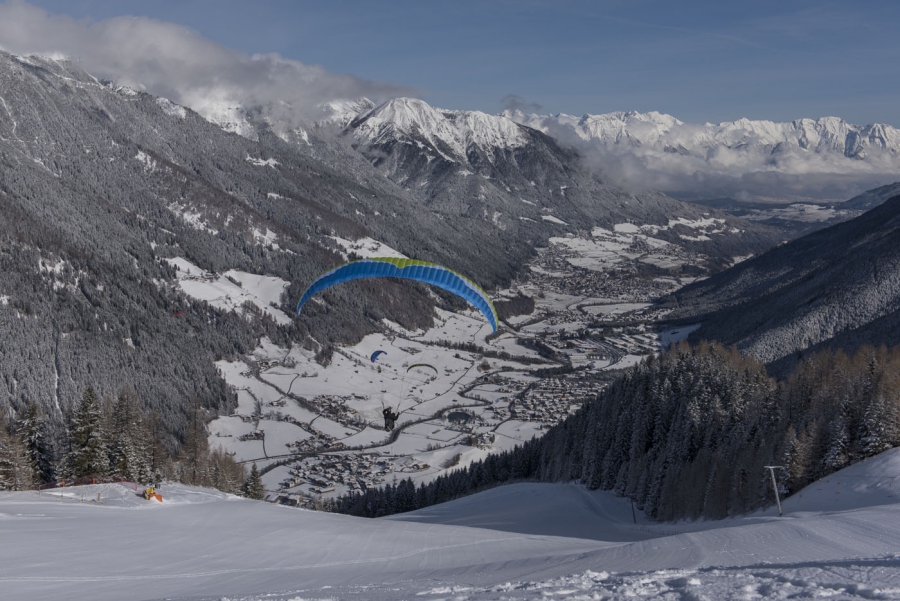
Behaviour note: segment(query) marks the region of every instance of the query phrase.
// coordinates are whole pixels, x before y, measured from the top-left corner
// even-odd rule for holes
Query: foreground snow
[[[787,500],[782,519],[772,511],[720,522],[655,524],[638,513],[633,520],[629,501],[574,485],[520,484],[499,488],[469,498],[388,519],[370,520],[292,509],[183,486],[162,487],[163,503],[143,501],[131,485],[98,485],[56,490],[51,493],[0,493],[0,587],[3,599],[231,599],[256,600],[347,599],[611,599],[623,598],[702,599],[767,599],[801,597],[900,599],[900,510],[892,479],[900,473],[900,448],[831,476]]]

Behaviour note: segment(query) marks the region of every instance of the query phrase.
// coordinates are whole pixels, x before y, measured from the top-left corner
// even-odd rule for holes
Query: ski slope
[[[0,597],[6,601],[55,599],[78,600],[224,599],[237,600],[373,599],[473,600],[504,599],[781,599],[785,598],[900,599],[900,506],[893,479],[900,474],[900,449],[894,449],[812,485],[784,502],[784,518],[771,509],[754,515],[717,522],[658,524],[633,511],[627,500],[571,484],[516,484],[404,515],[374,520],[300,510],[242,499],[214,491],[175,485],[162,487],[163,503],[142,500],[132,484],[107,484],[37,492],[0,493]]]

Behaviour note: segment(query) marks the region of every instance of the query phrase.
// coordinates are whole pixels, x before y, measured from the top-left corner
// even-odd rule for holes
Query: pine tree
[[[174,478],[175,472],[173,463],[161,439],[162,428],[158,412],[151,411],[148,417],[142,421],[142,438],[148,461],[151,477],[154,482],[159,482],[167,478]]]
[[[18,436],[10,434],[7,430],[5,417],[0,413],[0,453],[0,490],[23,490],[31,488],[34,483],[34,473],[29,462],[25,447]]]
[[[870,403],[866,409],[861,424],[860,440],[861,452],[863,458],[874,456],[893,447],[893,442],[890,435],[891,419],[887,419],[888,406],[883,396],[877,395]]]
[[[250,474],[244,484],[243,491],[244,496],[251,499],[259,500],[263,500],[266,494],[260,473],[259,472],[256,463],[253,463]]]
[[[829,471],[837,471],[848,465],[850,460],[848,451],[850,444],[850,436],[843,419],[839,416],[833,423],[831,430],[831,441],[827,452],[823,460],[823,464]]]
[[[131,481],[142,483],[149,482],[152,478],[149,454],[149,447],[143,439],[145,432],[137,405],[136,394],[130,390],[123,390],[119,395],[113,408],[110,427],[111,436],[110,453],[110,466],[114,473]]]
[[[71,450],[65,460],[65,474],[76,478],[97,475],[106,475],[109,471],[109,464],[108,447],[103,435],[102,413],[99,401],[92,387],[88,387],[83,394],[81,402],[76,410],[71,435]]]
[[[181,449],[180,455],[179,478],[181,482],[192,485],[205,486],[210,485],[209,446],[205,426],[199,414],[199,410],[195,408],[193,417],[188,427]]]
[[[18,432],[24,445],[27,457],[35,476],[34,484],[38,486],[56,481],[56,476],[52,458],[52,453],[46,437],[46,422],[37,405],[34,401],[29,401],[17,426]]]

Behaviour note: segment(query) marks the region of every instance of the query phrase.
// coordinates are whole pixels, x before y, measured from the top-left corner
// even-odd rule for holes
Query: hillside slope
[[[673,294],[669,302],[673,317],[703,322],[703,326],[692,335],[693,339],[709,339],[736,345],[769,364],[804,350],[829,345],[852,349],[864,343],[894,345],[900,343],[900,198],[895,197],[857,218],[814,233],[780,246]]]
[[[860,194],[840,204],[840,209],[869,210],[891,198],[900,195],[900,182],[896,182]]]

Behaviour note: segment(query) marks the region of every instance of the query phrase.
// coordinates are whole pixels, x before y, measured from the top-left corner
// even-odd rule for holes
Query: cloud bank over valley
[[[900,172],[900,131],[888,125],[853,125],[837,117],[797,120],[787,123],[746,119],[716,124],[691,124],[662,113],[618,112],[578,117],[563,114],[542,115],[508,109],[504,114],[521,124],[538,129],[580,152],[589,166],[601,177],[633,191],[658,190],[686,199],[705,199],[728,197],[741,201],[765,199],[842,201],[871,188],[896,181]]]

